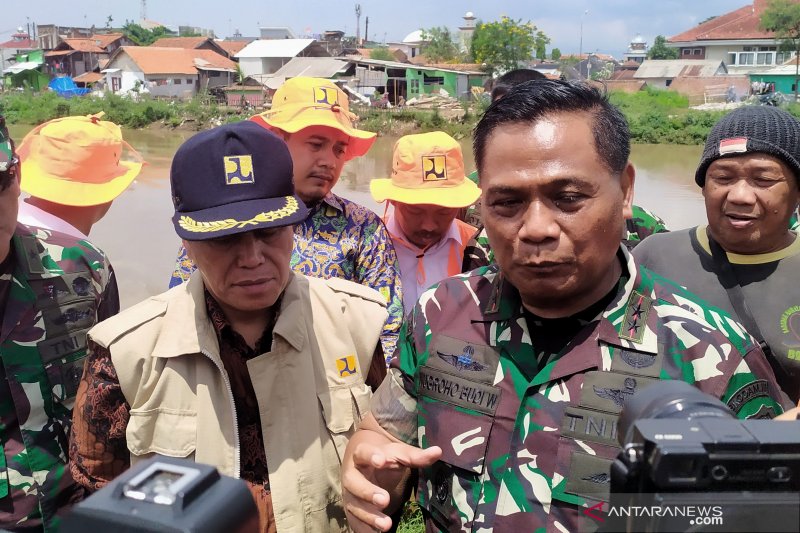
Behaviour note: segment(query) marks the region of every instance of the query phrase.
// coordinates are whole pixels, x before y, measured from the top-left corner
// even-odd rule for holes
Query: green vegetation
[[[445,27],[437,27],[422,30],[422,38],[425,42],[422,47],[421,52],[429,61],[434,63],[453,62],[459,59],[463,60],[465,58],[459,58],[459,50],[449,29]]]
[[[107,95],[101,98],[90,96],[79,98],[65,99],[52,92],[46,92],[39,94],[28,92],[8,92],[0,95],[0,109],[11,124],[39,124],[51,119],[65,116],[86,115],[104,112],[104,118],[127,128],[142,128],[153,123],[160,123],[171,128],[188,124],[194,129],[200,130],[215,125],[247,118],[251,113],[243,113],[220,106],[213,102],[205,95],[200,95],[189,101],[174,101],[152,98],[144,96],[138,101],[114,95]]]
[[[666,46],[666,38],[662,35],[657,35],[653,45],[648,52],[648,59],[662,60],[669,59],[678,59],[678,55],[679,53],[677,48],[671,48]]]
[[[485,64],[487,72],[494,72],[495,70],[506,71],[518,68],[519,61],[526,61],[531,59],[534,51],[545,45],[550,43],[550,38],[529,21],[513,20],[504,16],[500,20],[488,23],[478,22],[471,40],[471,54],[475,63]]]
[[[126,21],[125,25],[123,26],[122,31],[130,40],[140,46],[148,46],[157,40],[163,37],[169,37],[167,28],[160,26],[156,27],[151,30],[146,29],[139,25],[131,21]]]
[[[378,60],[391,61],[395,61],[396,59],[390,51],[388,47],[382,46],[371,49],[369,53],[370,55],[370,59]],[[237,65],[238,68],[238,62]]]
[[[397,529],[397,533],[423,533],[425,529],[423,517],[418,505],[415,501],[406,503],[400,522]]]
[[[37,94],[29,92],[8,92],[0,94],[0,110],[12,124],[39,124],[54,118],[73,115],[87,115],[103,111],[106,119],[128,128],[142,128],[154,124],[172,128],[177,127],[200,130],[221,124],[249,118],[254,112],[219,105],[206,95],[200,95],[189,101],[155,99],[144,96],[138,101],[114,95],[65,99],[51,92]],[[714,123],[726,112],[690,110],[687,98],[673,91],[648,88],[635,93],[612,92],[609,99],[622,110],[630,125],[632,142],[660,144],[702,144]],[[386,135],[401,135],[441,130],[458,139],[470,137],[475,124],[488,105],[487,98],[462,104],[462,109],[420,109],[412,107],[396,108],[388,110],[371,107],[356,106],[353,110],[360,118],[359,127]],[[800,119],[800,104],[790,104],[785,108]]]

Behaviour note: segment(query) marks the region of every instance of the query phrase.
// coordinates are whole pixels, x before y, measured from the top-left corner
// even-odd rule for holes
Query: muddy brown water
[[[191,132],[163,130],[125,130],[125,139],[140,152],[148,164],[130,188],[115,201],[105,218],[92,229],[91,239],[111,257],[118,278],[123,308],[167,289],[179,244],[171,223],[172,209],[169,190],[169,168],[173,154],[184,140],[191,136]],[[701,146],[635,145],[632,151],[632,160],[637,170],[635,203],[652,210],[661,216],[672,230],[701,224],[705,219],[702,197],[693,180],[694,170],[701,153]],[[391,169],[391,153],[395,138],[381,136],[366,156],[348,163],[334,191],[338,194],[367,206],[382,215],[383,209],[369,195],[369,182],[374,178],[388,177]],[[475,169],[469,139],[462,142],[467,170]],[[11,134],[19,142],[30,127],[11,126]]]

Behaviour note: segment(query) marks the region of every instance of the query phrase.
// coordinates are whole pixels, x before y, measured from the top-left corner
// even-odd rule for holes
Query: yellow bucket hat
[[[123,140],[120,127],[112,122],[100,120],[101,113],[96,115],[66,117],[52,120],[39,126],[26,135],[18,149],[22,173],[21,188],[30,195],[63,205],[78,206],[90,206],[110,202],[125,190],[140,172],[144,163],[138,153]],[[128,149],[138,161],[120,161],[124,147]]]
[[[351,137],[345,156],[348,160],[366,154],[375,140],[377,133],[356,129],[353,124],[359,118],[349,111],[349,102],[347,94],[330,80],[307,77],[296,77],[288,80],[277,90],[272,100],[272,109],[250,118],[254,121],[292,134],[311,126],[324,126],[336,129]]]
[[[378,202],[391,200],[407,204],[428,204],[455,208],[466,207],[475,203],[482,192],[472,181],[466,179],[462,151],[458,142],[446,133],[440,131],[401,137],[395,144],[393,152],[392,175],[390,179],[375,179],[370,182],[370,188],[373,198]]]

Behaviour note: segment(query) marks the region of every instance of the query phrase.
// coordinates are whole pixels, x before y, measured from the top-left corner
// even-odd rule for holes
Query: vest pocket
[[[362,382],[357,382],[352,385],[330,389],[323,393],[317,393],[323,415],[324,421],[331,438],[335,445],[340,461],[343,456],[346,445],[361,419],[368,412],[371,392],[368,386]]]
[[[196,412],[192,411],[162,408],[147,410],[138,410],[132,409],[126,431],[126,438],[129,451],[134,455],[143,455],[154,453],[174,457],[187,457],[195,452],[197,437],[197,423]]]

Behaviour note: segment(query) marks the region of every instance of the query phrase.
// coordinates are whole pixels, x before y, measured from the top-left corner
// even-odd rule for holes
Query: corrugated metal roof
[[[260,39],[250,43],[241,50],[234,56],[237,58],[289,58],[297,56],[302,51],[313,43],[314,39],[274,39],[268,40]]]
[[[322,78],[330,78],[341,72],[345,71],[349,65],[348,61],[327,57],[295,57],[273,74],[273,77],[282,77],[287,79],[295,77],[304,76]]]
[[[29,62],[24,62],[18,63],[3,70],[4,74],[10,73],[15,74],[28,70],[32,70],[38,68],[42,63],[34,61]]]

